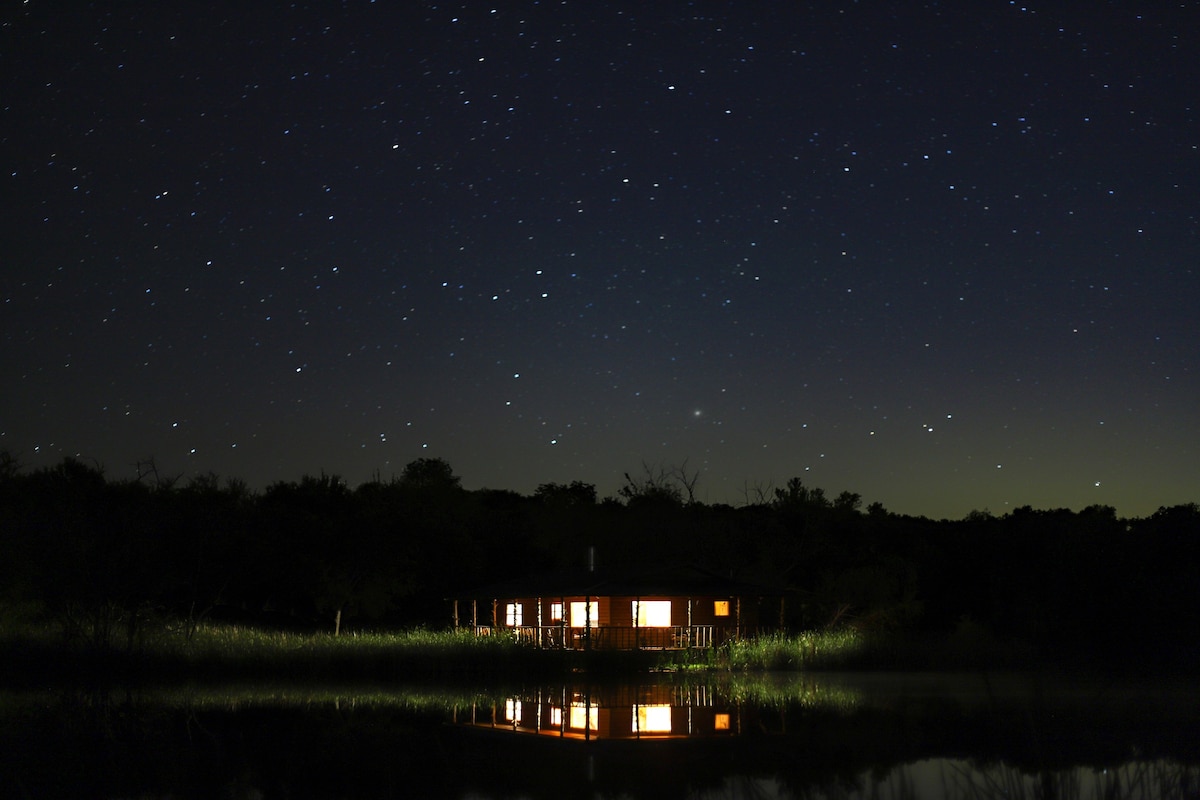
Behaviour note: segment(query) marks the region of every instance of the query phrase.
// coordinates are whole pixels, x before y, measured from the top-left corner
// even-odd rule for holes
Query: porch
[[[738,637],[737,626],[720,626],[708,624],[653,627],[572,627],[561,625],[530,625],[508,626],[475,625],[476,636],[503,635],[515,635],[519,641],[544,649],[669,650],[704,649]]]

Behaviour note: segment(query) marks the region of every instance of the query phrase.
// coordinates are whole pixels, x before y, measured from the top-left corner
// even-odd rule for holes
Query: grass
[[[732,642],[728,647],[728,668],[735,671],[763,670],[770,671],[797,671],[837,669],[859,666],[856,661],[873,643],[867,636],[857,631],[847,629],[821,632],[809,631],[792,635],[774,634]]]
[[[440,655],[472,653],[496,654],[512,648],[516,643],[496,637],[476,637],[465,631],[430,631],[422,629],[390,633],[349,633],[337,636],[326,633],[294,633],[231,625],[201,625],[185,643],[171,630],[162,631],[148,638],[147,645],[152,650],[186,652],[190,657],[209,658],[270,658],[277,655],[313,657],[336,657],[344,652],[368,657],[381,654],[419,654],[428,657]]]
[[[846,628],[826,631],[806,631],[793,634],[771,634],[730,643],[725,649],[719,667],[733,671],[793,671],[886,670],[931,671],[1022,669],[1039,665],[1036,653],[1026,644],[1002,641],[985,635],[954,633],[950,635],[926,635],[867,632]]]
[[[148,653],[189,667],[226,665],[238,673],[326,680],[353,679],[395,679],[408,676],[476,679],[493,674],[505,674],[531,667],[533,653],[507,637],[477,637],[466,631],[432,631],[420,629],[389,633],[307,634],[279,632],[239,626],[216,625],[199,627],[185,643],[165,632],[147,643]]]
[[[551,678],[582,671],[599,676],[619,676],[649,672],[700,673],[799,672],[827,670],[1000,668],[1022,666],[1023,658],[1016,648],[953,639],[923,641],[844,630],[766,635],[703,650],[681,651],[540,651],[506,636],[477,637],[468,631],[432,630],[341,634],[288,632],[226,624],[204,624],[191,630],[168,622],[144,626],[131,652],[118,642],[102,648],[66,643],[51,625],[0,625],[0,659],[8,664],[13,675],[28,682],[104,680],[170,681],[185,680],[240,680],[391,681],[409,679],[465,680],[476,683]]]
[[[396,680],[408,677],[475,680],[549,667],[543,656],[505,637],[478,638],[467,632],[414,630],[400,632],[331,634],[285,632],[238,625],[202,625],[188,631],[170,624],[145,627],[131,652],[116,640],[106,647],[68,642],[50,625],[6,625],[0,628],[0,659],[10,666],[13,679],[31,683],[126,679],[144,682],[165,682],[181,680],[309,680],[332,681]]]

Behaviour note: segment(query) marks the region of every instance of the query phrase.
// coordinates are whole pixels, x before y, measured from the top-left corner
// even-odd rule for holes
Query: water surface
[[[605,798],[902,798],[915,797],[1200,798],[1200,717],[1196,691],[1184,681],[1119,682],[1044,675],[808,674],[776,676],[725,676],[719,681],[646,680],[630,683],[534,685],[486,689],[457,686],[353,685],[349,686],[259,685],[183,686],[0,694],[0,797],[290,797]]]

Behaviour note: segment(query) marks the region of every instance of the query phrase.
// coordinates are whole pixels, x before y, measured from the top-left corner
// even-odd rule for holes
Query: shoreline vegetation
[[[476,637],[468,631],[418,629],[399,632],[298,633],[226,624],[203,624],[190,628],[172,624],[145,626],[132,648],[117,638],[106,644],[68,640],[52,625],[9,625],[0,630],[0,661],[5,662],[9,688],[235,681],[431,681],[482,684],[520,680],[555,680],[586,675],[588,679],[623,679],[653,675],[706,678],[735,673],[846,671],[1012,671],[1073,666],[1042,661],[1030,646],[986,640],[969,631],[938,638],[876,634],[850,630],[767,634],[701,650],[580,651],[540,650],[505,636]]]

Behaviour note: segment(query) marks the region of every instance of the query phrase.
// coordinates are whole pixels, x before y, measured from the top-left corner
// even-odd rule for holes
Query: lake
[[[606,798],[986,798],[1200,798],[1200,704],[1195,686],[1183,680],[1124,681],[1041,674],[848,674],[836,673],[649,679],[628,683],[534,685],[487,688],[428,685],[223,685],[0,693],[0,797],[287,797]]]

